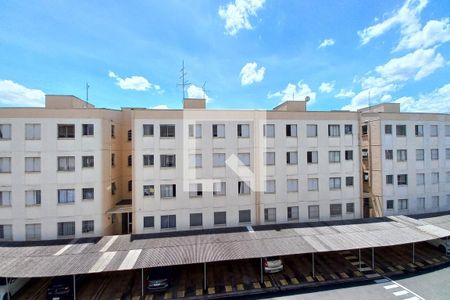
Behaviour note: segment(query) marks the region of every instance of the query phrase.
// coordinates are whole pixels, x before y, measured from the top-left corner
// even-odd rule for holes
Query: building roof
[[[359,220],[277,225],[233,228],[225,228],[218,230],[213,230],[161,233],[141,235],[122,235],[70,240],[59,240],[32,242],[0,242],[0,277],[40,277],[147,268],[161,266],[205,263],[220,261],[256,258],[279,255],[288,255],[397,245],[423,241],[450,236],[450,212],[445,214],[422,215],[413,217],[401,216]]]

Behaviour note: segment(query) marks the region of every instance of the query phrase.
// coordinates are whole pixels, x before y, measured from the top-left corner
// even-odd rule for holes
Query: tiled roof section
[[[33,242],[0,242],[0,277],[40,277],[60,275],[91,273],[119,270],[147,268],[160,266],[188,264],[255,258],[279,255],[285,255],[398,245],[429,240],[450,235],[450,213],[445,214],[414,216],[414,218],[403,216],[365,220],[327,222],[262,226],[254,226],[250,232],[246,227],[211,230],[163,233],[142,235],[124,235],[82,239]]]

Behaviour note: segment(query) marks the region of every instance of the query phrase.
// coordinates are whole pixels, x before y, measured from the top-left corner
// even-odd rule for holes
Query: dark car
[[[146,287],[147,291],[152,292],[159,292],[167,290],[170,286],[171,277],[172,273],[172,268],[170,267],[158,267],[156,268],[151,268],[148,272],[148,273],[146,277]]]
[[[54,277],[51,282],[47,290],[47,300],[58,300],[73,299],[74,294],[73,285],[73,276],[61,276],[59,277]],[[84,277],[82,276],[76,276],[76,287],[78,288],[81,282]]]

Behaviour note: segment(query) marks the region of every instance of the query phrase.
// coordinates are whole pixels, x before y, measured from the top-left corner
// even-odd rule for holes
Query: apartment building
[[[208,110],[204,99],[184,99],[183,109],[160,110],[140,108],[98,109],[74,96],[46,96],[46,108],[0,108],[0,240],[30,240],[97,236],[110,234],[143,233],[178,230],[188,230],[294,222],[308,222],[446,210],[450,208],[450,116],[443,114],[416,114],[400,113],[398,104],[385,104],[356,112],[342,111],[318,112],[306,111],[306,101],[287,101],[271,110]],[[419,149],[423,149],[423,161],[417,160]],[[423,135],[415,137],[417,131]]]

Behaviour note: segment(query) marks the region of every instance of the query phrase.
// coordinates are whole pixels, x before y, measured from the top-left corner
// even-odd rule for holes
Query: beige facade
[[[120,110],[99,109],[73,96],[46,96],[46,108],[0,108],[0,239],[11,240],[69,238],[128,233],[146,233],[170,230],[183,230],[281,223],[351,219],[364,217],[446,210],[450,209],[450,116],[443,114],[419,114],[401,113],[396,104],[386,104],[355,112],[336,111],[328,112],[306,111],[305,101],[288,101],[271,110],[208,110],[203,99],[184,99],[184,109],[164,110],[137,108],[124,108]],[[425,149],[425,161],[416,160],[416,149]],[[416,125],[422,126],[423,136],[415,137]],[[406,137],[395,135],[397,126],[406,132]],[[392,150],[394,158],[386,160],[386,150]],[[386,175],[393,175],[393,184],[386,184]],[[392,125],[392,134],[385,134],[386,125]],[[424,178],[424,185],[416,185],[417,177]]]

